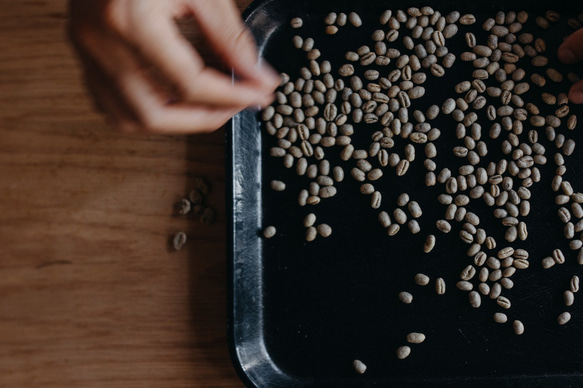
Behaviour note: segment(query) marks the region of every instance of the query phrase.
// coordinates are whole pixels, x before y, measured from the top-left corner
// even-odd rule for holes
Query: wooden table
[[[93,110],[80,80],[80,69],[65,36],[67,9],[65,0],[5,1],[0,8],[0,387],[242,387],[229,358],[226,336],[226,271],[224,130],[201,137],[123,136],[110,130]],[[190,191],[195,176],[207,177],[213,188],[207,202],[218,211],[217,222],[211,226],[202,225],[196,218],[178,217],[173,205]],[[183,251],[172,252],[168,238],[181,229],[191,238]],[[241,10],[250,1],[238,0]]]

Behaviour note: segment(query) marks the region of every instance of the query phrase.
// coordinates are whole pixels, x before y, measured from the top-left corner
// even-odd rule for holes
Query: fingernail
[[[577,60],[576,56],[575,55],[572,50],[567,47],[559,47],[558,53],[558,57],[560,61],[566,64],[570,64],[576,62]]]
[[[569,99],[572,103],[577,104],[583,104],[583,90],[571,90],[569,94]]]

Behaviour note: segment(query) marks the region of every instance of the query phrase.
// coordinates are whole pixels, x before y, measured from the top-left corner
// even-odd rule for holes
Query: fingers
[[[114,77],[108,74],[90,57],[81,52],[80,56],[86,71],[86,80],[96,105],[105,116],[108,123],[126,133],[134,133],[138,132],[168,134],[201,133],[214,131],[225,123],[231,117],[244,108],[244,106],[223,108],[200,104],[178,103],[169,103],[172,96],[165,84],[161,83],[157,74],[141,67],[138,62],[133,62],[131,67],[127,63]]]
[[[566,64],[572,64],[582,60],[583,58],[583,27],[570,35],[560,46],[558,50],[558,57],[560,61]]]
[[[560,46],[557,54],[560,61],[566,64],[573,64],[583,60],[583,27],[569,36]],[[569,92],[569,100],[576,104],[583,104],[583,81],[579,81],[572,86]]]
[[[91,2],[71,0],[71,37],[84,63],[88,85],[98,109],[104,112],[112,123],[127,132],[178,133],[210,132],[221,126],[235,114],[248,106],[266,106],[274,100],[273,92],[280,82],[279,76],[257,66],[257,54],[252,37],[243,26],[236,10],[230,0],[169,0],[162,2],[155,0],[95,0]],[[176,18],[197,13],[194,3],[201,4],[206,11],[226,16],[219,25],[216,19],[204,27],[207,39],[213,39],[213,46],[236,72],[238,80],[215,69],[207,67],[195,48],[183,37],[175,23]],[[228,31],[218,39],[213,36],[222,34],[224,30]]]
[[[190,3],[193,9],[193,14],[208,39],[216,51],[229,65],[233,67],[236,73],[253,80],[268,90],[272,91],[279,85],[280,79],[279,75],[267,64],[258,64],[258,55],[253,37],[243,23],[239,13],[234,4],[231,0],[215,0],[209,1],[191,0]]]
[[[569,100],[574,103],[577,104],[583,104],[583,80],[581,80],[571,86],[569,93]]]
[[[273,99],[272,90],[268,91],[247,80],[233,83],[231,77],[215,70],[205,67],[204,62],[186,39],[181,35],[172,18],[153,14],[147,14],[153,20],[142,20],[138,23],[132,23],[133,32],[129,37],[130,41],[144,59],[152,64],[176,86],[184,98],[190,102],[212,104],[220,106],[246,106],[255,105],[264,106],[270,104]]]
[[[234,115],[244,108],[240,107],[220,107],[205,105],[196,105],[185,103],[168,104],[165,95],[154,87],[144,72],[134,72],[123,77],[123,83],[120,87],[122,92],[127,98],[136,116],[138,126],[148,132],[166,134],[203,133],[214,131],[225,123]]]

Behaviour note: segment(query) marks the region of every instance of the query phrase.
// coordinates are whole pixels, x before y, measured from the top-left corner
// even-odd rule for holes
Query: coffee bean
[[[413,300],[413,296],[409,292],[403,291],[404,292],[400,292],[398,296],[400,301],[403,303],[407,304],[411,304]]]
[[[357,359],[353,361],[352,366],[355,371],[359,374],[363,374],[366,372],[367,368],[366,364],[365,364],[361,361]]]
[[[398,359],[402,360],[406,358],[410,355],[411,351],[411,348],[408,346],[402,346],[398,348],[397,349],[396,354]]]
[[[557,317],[557,321],[559,325],[564,325],[570,321],[571,319],[571,314],[568,312],[563,312]]]
[[[415,275],[414,280],[417,285],[424,286],[428,285],[430,281],[430,278],[426,275],[422,273],[419,273]]]

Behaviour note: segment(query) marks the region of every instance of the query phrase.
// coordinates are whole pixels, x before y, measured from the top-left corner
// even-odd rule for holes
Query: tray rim
[[[261,183],[261,169],[247,168],[241,169],[239,162],[255,155],[261,148],[262,135],[259,129],[255,111],[245,110],[234,116],[226,126],[225,134],[226,156],[226,200],[228,281],[227,288],[227,339],[230,357],[236,372],[247,387],[310,387],[319,381],[302,377],[301,382],[281,370],[271,359],[263,341],[260,318],[249,324],[246,319],[261,317],[262,296],[260,287],[242,287],[237,278],[261,280],[261,239],[257,233],[258,229],[242,231],[246,236],[255,236],[251,249],[238,234],[244,229],[235,216],[241,211],[241,203],[249,200],[260,209],[261,195],[260,190],[250,190],[254,196],[247,198],[245,192]],[[452,387],[468,382],[475,387],[490,387],[494,384],[500,384],[504,386],[547,387],[550,382],[557,387],[570,387],[583,381],[583,375],[578,374],[528,375],[516,375],[499,376],[459,376],[441,379],[436,386],[436,381],[421,378],[410,380],[395,379],[391,381],[402,386],[427,387],[445,386]],[[254,0],[244,12],[243,17],[247,26],[252,27],[253,18],[268,16],[264,10],[269,4],[290,2],[290,0]],[[238,147],[242,138],[241,131],[242,123],[249,123],[255,126],[256,132],[250,139],[258,148]],[[264,44],[269,38],[270,30],[258,31],[251,28],[261,53]],[[253,262],[237,259],[240,254],[245,252],[245,258],[249,258],[249,249],[258,254]],[[532,2],[519,0],[515,2],[508,2],[512,8]],[[253,307],[238,305],[249,301],[260,302]],[[447,0],[443,2],[444,9],[457,1]],[[567,0],[559,9],[578,2]],[[260,221],[261,215],[260,211],[255,214],[254,221]],[[415,0],[407,3],[411,5],[427,3]],[[339,6],[350,3],[350,0],[339,0]],[[346,385],[359,386],[363,383],[354,382]],[[296,2],[310,4],[309,0]],[[492,8],[499,10],[505,8],[498,6]],[[261,160],[261,151],[257,160]],[[245,348],[251,345],[252,349]],[[250,264],[256,265],[250,268]]]

